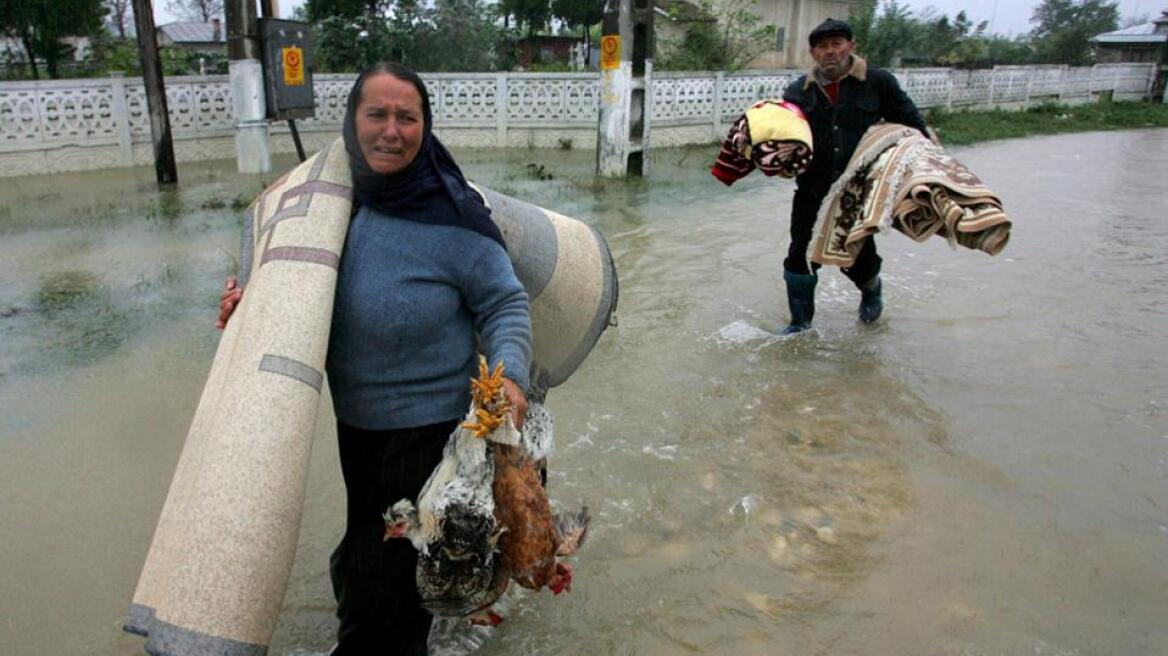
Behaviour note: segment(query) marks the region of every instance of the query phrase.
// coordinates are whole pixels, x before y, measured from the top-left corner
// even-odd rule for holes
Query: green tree
[[[1007,37],[987,34],[987,22],[974,24],[962,10],[952,18],[945,15],[937,16],[929,8],[917,15],[895,0],[889,0],[882,3],[877,0],[866,0],[855,7],[850,17],[859,53],[878,66],[905,65],[943,66],[965,68],[987,67],[997,64],[1021,64],[1036,61],[1030,38],[1024,36],[1012,40]]]
[[[352,19],[362,16],[373,16],[382,15],[385,9],[381,0],[308,0],[303,6],[303,15],[308,22],[313,23],[331,18],[343,18]]]
[[[1074,65],[1090,64],[1094,59],[1089,40],[1092,36],[1117,29],[1119,20],[1117,3],[1104,0],[1044,0],[1033,12],[1031,23],[1036,24],[1031,33],[1039,58],[1044,62]]]
[[[123,39],[127,38],[127,27],[131,26],[133,22],[133,17],[132,4],[131,0],[103,0],[107,10],[107,15],[106,22],[112,32],[116,34],[118,38]]]
[[[550,0],[500,0],[499,7],[507,27],[507,16],[514,17],[517,27],[523,27],[528,36],[534,35],[537,31],[545,28],[552,14]]]
[[[495,50],[499,41],[500,29],[495,26],[493,17],[481,0],[436,0],[432,31],[433,39],[427,39],[432,43],[459,44],[453,48],[425,48],[426,57],[422,64],[426,70],[441,71],[482,71],[494,68]]]
[[[59,78],[61,64],[71,53],[72,47],[62,42],[62,38],[70,36],[86,36],[94,34],[100,30],[106,13],[102,0],[0,0],[0,33],[18,39],[24,48],[29,61],[34,78],[40,78],[37,60],[42,58],[50,78]]]
[[[1013,39],[999,35],[991,35],[985,38],[987,50],[986,66],[1003,65],[1016,65],[1036,62],[1036,56],[1030,41],[1024,34]]]
[[[584,44],[589,45],[589,27],[602,21],[604,10],[603,0],[552,0],[551,7],[552,15],[561,20],[569,26],[581,28]]]
[[[314,25],[316,67],[323,72],[354,72],[379,61],[395,59],[401,61],[401,57],[394,57],[394,43],[388,23],[383,19],[359,15],[355,17],[336,16],[318,21]]]
[[[889,0],[884,6],[883,11],[870,27],[866,42],[857,41],[857,51],[878,66],[899,65],[906,55],[912,54],[914,47],[920,42],[921,24],[913,16],[912,11],[895,0]]]
[[[677,6],[671,9],[672,15],[688,25],[679,39],[662,39],[654,64],[664,70],[740,70],[770,48],[775,32],[774,25],[761,25],[761,16],[756,13],[757,0],[726,0],[715,6],[710,0],[702,0],[701,11],[681,16]]]

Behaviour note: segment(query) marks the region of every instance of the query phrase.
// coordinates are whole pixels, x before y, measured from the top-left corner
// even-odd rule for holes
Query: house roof
[[[1093,43],[1106,44],[1155,44],[1168,42],[1168,10],[1166,10],[1159,19],[1110,32],[1099,34],[1090,39]]]
[[[215,28],[212,23],[194,22],[173,22],[158,26],[158,30],[162,32],[172,41],[176,43],[209,43],[213,42],[226,43],[225,30],[220,26],[217,40],[215,36]]]

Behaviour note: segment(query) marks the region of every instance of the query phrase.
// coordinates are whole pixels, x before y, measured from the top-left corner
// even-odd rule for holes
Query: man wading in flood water
[[[783,334],[794,334],[810,328],[814,314],[814,297],[819,263],[808,269],[807,253],[819,208],[833,183],[845,168],[865,131],[882,120],[914,127],[927,134],[920,112],[889,72],[868,66],[867,62],[854,54],[853,32],[848,23],[828,18],[809,34],[810,53],[816,64],[811,72],[797,79],[787,87],[784,98],[802,109],[812,129],[814,152],[810,166],[798,177],[791,218],[789,251],[783,265],[791,319]],[[858,315],[862,322],[871,323],[878,319],[883,309],[882,284],[879,276],[881,263],[873,238],[867,238],[853,265],[841,271],[860,288],[862,297]]]

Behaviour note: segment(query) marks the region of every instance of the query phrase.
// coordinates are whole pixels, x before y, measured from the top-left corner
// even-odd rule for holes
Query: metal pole
[[[177,171],[163,77],[158,50],[151,0],[133,0],[133,8],[148,108],[151,120],[151,127],[157,183],[169,185],[177,183]]]
[[[300,138],[300,136],[294,119],[288,119],[287,121],[291,134],[293,138],[297,154],[300,161],[303,162],[306,160],[306,154]]]
[[[288,119],[287,122],[296,150],[299,160],[302,162],[306,160],[306,154],[294,119]],[[261,17],[265,18],[278,18],[279,11],[277,0],[260,0]]]

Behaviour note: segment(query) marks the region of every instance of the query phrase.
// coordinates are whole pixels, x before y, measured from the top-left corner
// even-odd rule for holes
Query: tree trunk
[[[36,63],[36,54],[32,42],[32,38],[27,28],[26,27],[21,36],[21,41],[25,48],[27,54],[30,67],[33,75],[33,79],[39,80],[39,72]]]

